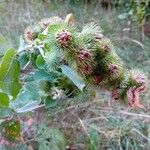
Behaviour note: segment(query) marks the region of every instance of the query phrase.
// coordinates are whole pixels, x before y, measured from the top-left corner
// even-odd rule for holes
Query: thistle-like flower
[[[67,47],[71,42],[72,40],[72,36],[70,32],[66,30],[63,30],[59,32],[56,34],[56,40],[58,44],[59,45],[63,47]]]
[[[90,52],[86,50],[82,49],[83,50],[80,50],[78,54],[78,58],[81,60],[85,60],[90,59],[92,55],[91,52]]]

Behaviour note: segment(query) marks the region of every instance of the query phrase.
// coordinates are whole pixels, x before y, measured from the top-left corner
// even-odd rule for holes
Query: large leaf
[[[22,89],[19,93],[13,104],[13,107],[16,112],[20,113],[24,112],[31,111],[37,108],[40,102],[40,90],[38,86],[38,83],[34,81],[33,82],[29,82],[24,85]]]
[[[0,68],[0,81],[4,80],[6,76],[9,71],[9,69],[10,69],[12,64],[13,64],[14,59],[16,55],[16,53],[14,49],[9,49],[4,56],[1,63]]]
[[[47,98],[47,92],[49,92],[50,87],[48,86],[52,85],[49,83],[52,83],[56,81],[58,77],[58,74],[54,72],[50,73],[47,73],[45,70],[41,69],[42,70],[38,70],[33,74],[31,75],[32,80],[30,81],[25,83],[25,84],[20,91],[17,97],[13,103],[13,108],[16,112],[21,113],[25,112],[32,111],[37,108],[38,108],[41,101],[41,100],[45,99],[46,96]],[[48,101],[47,99],[48,107],[52,107],[54,101]]]
[[[79,75],[71,68],[65,65],[61,65],[61,67],[60,67],[62,71],[62,73],[68,77],[78,88],[82,91],[85,86],[85,83]]]
[[[0,92],[2,92],[8,94],[8,96],[12,97],[10,98],[15,98],[18,93],[18,92],[20,88],[20,84],[16,81],[8,82],[4,82],[0,81]]]
[[[48,73],[44,70],[42,69],[37,71],[36,71],[34,75],[34,79],[35,81],[46,80],[50,82],[55,82],[57,80],[58,76],[58,74],[54,72]]]
[[[0,65],[0,91],[2,91],[7,94],[13,97],[13,99],[16,97],[19,91],[20,87],[19,80],[18,82],[20,73],[20,67],[19,63],[16,59],[16,51],[13,49],[9,49],[6,53],[2,59],[2,61]]]

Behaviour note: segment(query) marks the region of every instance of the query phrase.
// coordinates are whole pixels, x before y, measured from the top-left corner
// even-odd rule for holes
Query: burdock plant
[[[66,20],[62,20],[62,19],[58,17],[50,18],[41,26],[41,22],[37,25],[35,25],[31,31],[25,32],[25,38],[26,42],[31,44],[30,40],[34,44],[40,43],[42,45],[42,49],[40,51],[42,58],[45,62],[45,67],[50,71],[56,71],[63,68],[60,67],[63,65],[73,69],[78,75],[84,79],[85,83],[95,85],[106,89],[112,92],[112,98],[117,99],[131,107],[137,107],[144,108],[144,106],[140,104],[139,100],[139,96],[146,88],[146,78],[143,74],[136,71],[125,69],[121,60],[116,53],[113,45],[109,39],[105,38],[102,33],[100,27],[94,23],[87,24],[81,31],[78,29],[73,19],[73,15],[69,14],[66,18]],[[34,32],[38,25],[39,32]],[[49,67],[55,65],[58,67]],[[47,58],[51,58],[50,62]]]

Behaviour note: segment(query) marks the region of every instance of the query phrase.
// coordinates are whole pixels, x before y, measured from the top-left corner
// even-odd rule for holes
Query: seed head
[[[72,36],[70,32],[68,31],[63,30],[59,32],[56,34],[56,39],[57,43],[61,46],[67,46],[71,43],[72,39]]]
[[[83,49],[83,50],[80,51],[78,55],[78,58],[81,60],[90,59],[91,57],[91,53],[90,52]]]

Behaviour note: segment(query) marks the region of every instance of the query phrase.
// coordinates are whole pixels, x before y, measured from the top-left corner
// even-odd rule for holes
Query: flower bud
[[[69,45],[70,44],[72,40],[72,36],[70,32],[63,30],[59,32],[56,34],[56,40],[59,45],[64,47]]]
[[[78,54],[78,58],[82,60],[89,59],[90,59],[92,54],[90,52],[83,49],[84,50],[81,50]]]

